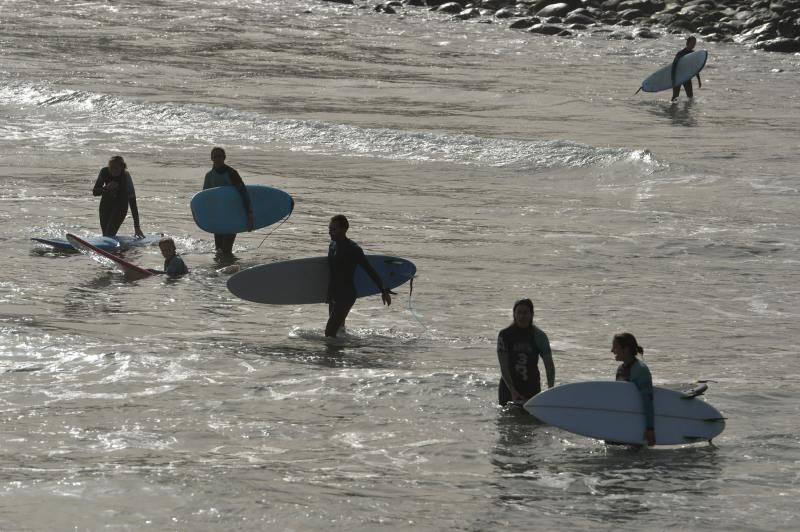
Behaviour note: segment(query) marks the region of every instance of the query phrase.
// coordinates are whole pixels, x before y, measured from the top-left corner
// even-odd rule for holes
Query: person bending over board
[[[673,88],[673,93],[671,101],[676,101],[679,97],[681,85],[675,85],[675,77],[679,60],[684,56],[692,52],[696,44],[696,39],[693,35],[687,38],[685,47],[677,53],[673,61],[671,69],[671,77]],[[693,98],[693,93],[692,80],[690,79],[683,84],[683,86],[688,98]],[[698,88],[702,88],[702,84],[699,71],[696,76],[698,81]]]
[[[509,403],[522,404],[541,391],[541,381],[538,365],[539,359],[543,360],[549,389],[555,385],[555,368],[547,335],[533,323],[534,307],[531,299],[521,299],[513,305],[513,324],[499,332],[497,343],[497,352],[501,373],[501,379],[499,383],[499,403],[504,406]]]
[[[225,163],[226,155],[225,150],[220,147],[214,147],[211,152],[212,169],[206,173],[202,190],[222,186],[234,186],[240,194],[247,217],[248,231],[252,231],[254,224],[253,213],[249,195],[246,187],[241,177],[237,171]],[[214,234],[216,251],[221,255],[230,257],[233,253],[233,246],[237,234]]]
[[[159,248],[165,260],[164,265],[164,270],[147,269],[154,274],[165,274],[171,277],[177,277],[190,273],[182,258],[177,254],[175,242],[172,238],[166,237],[159,240]]]
[[[144,235],[141,229],[138,209],[133,181],[122,156],[116,155],[109,160],[107,167],[101,169],[93,188],[93,196],[101,196],[99,211],[100,225],[103,236],[115,237],[120,227],[127,215],[129,204],[133,218],[135,235],[143,239]]]
[[[330,278],[326,299],[329,306],[329,317],[325,330],[325,337],[335,337],[344,324],[347,316],[356,300],[355,273],[357,266],[361,266],[364,270],[380,289],[382,301],[386,305],[391,305],[391,291],[385,287],[379,275],[369,263],[361,247],[346,236],[350,223],[344,215],[339,214],[332,217],[329,223],[329,233],[331,241],[329,246],[328,259]]]
[[[617,370],[616,381],[627,381],[635,384],[640,393],[645,415],[645,429],[643,438],[649,446],[655,445],[653,390],[652,378],[649,368],[635,356],[643,353],[643,349],[632,334],[625,332],[616,334],[613,338],[611,351],[615,356],[615,360],[622,362]]]

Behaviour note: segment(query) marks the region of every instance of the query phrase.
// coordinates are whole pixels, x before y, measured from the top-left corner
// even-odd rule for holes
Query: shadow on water
[[[695,99],[687,99],[682,96],[678,101],[674,102],[659,100],[642,101],[636,104],[638,107],[642,107],[649,113],[657,117],[658,119],[669,118],[673,126],[684,127],[694,127],[698,126],[696,114],[693,110],[695,103]]]

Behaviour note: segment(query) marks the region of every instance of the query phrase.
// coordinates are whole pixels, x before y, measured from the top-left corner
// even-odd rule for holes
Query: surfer
[[[643,348],[639,346],[636,339],[632,334],[626,332],[616,334],[613,339],[611,352],[615,355],[615,360],[622,362],[617,370],[616,381],[626,381],[634,383],[637,387],[641,396],[645,417],[645,429],[643,437],[649,446],[655,445],[654,417],[652,376],[648,367],[635,356],[643,353]]]
[[[361,247],[346,236],[349,226],[349,221],[344,215],[338,214],[331,218],[329,224],[329,233],[331,241],[329,246],[328,261],[330,276],[326,300],[329,306],[329,317],[325,330],[325,336],[334,338],[342,327],[357,297],[354,277],[357,266],[361,266],[364,270],[380,289],[382,301],[386,306],[391,305],[391,291],[385,287],[379,275],[369,263]]]
[[[154,274],[165,274],[171,277],[177,277],[190,273],[182,258],[177,254],[175,242],[171,237],[164,237],[159,242],[159,248],[165,260],[163,270],[147,269]]]
[[[203,190],[210,188],[222,186],[234,186],[240,194],[244,208],[247,213],[247,221],[248,231],[252,231],[254,226],[253,212],[248,191],[239,173],[231,167],[225,164],[226,154],[224,149],[220,147],[214,147],[211,152],[212,169],[206,173],[203,186]],[[214,233],[216,253],[231,257],[236,234],[218,234]]]
[[[99,211],[100,224],[103,236],[115,237],[120,227],[127,215],[129,204],[134,223],[135,235],[140,238],[145,237],[141,229],[138,209],[133,181],[122,156],[116,155],[109,160],[108,166],[101,169],[93,188],[93,196],[101,196]]]
[[[499,333],[497,343],[497,352],[501,373],[501,379],[499,383],[499,404],[504,405],[510,402],[522,404],[541,391],[541,382],[538,364],[540,357],[544,364],[548,388],[553,388],[555,380],[555,369],[548,337],[543,331],[533,324],[534,308],[531,299],[522,299],[513,304],[513,323]]]
[[[696,39],[693,35],[687,38],[685,47],[677,53],[673,61],[671,69],[671,77],[673,88],[673,93],[671,101],[676,101],[679,96],[681,85],[675,85],[675,76],[679,60],[684,56],[692,52],[696,44]],[[691,78],[682,84],[688,98],[693,98],[693,92],[692,81]],[[698,72],[696,76],[698,81],[698,88],[702,87],[701,79]]]

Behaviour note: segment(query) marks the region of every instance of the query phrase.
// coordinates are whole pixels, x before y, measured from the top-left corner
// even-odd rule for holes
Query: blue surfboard
[[[112,251],[119,250],[121,246],[119,241],[113,238],[99,236],[101,237],[88,237],[84,240],[97,248],[107,251]],[[70,242],[64,239],[55,239],[31,238],[31,240],[54,248],[61,251],[69,251],[71,252],[78,251]]]
[[[231,277],[227,283],[228,289],[239,298],[254,302],[279,305],[325,303],[329,280],[329,273],[327,257],[323,256],[270,263],[242,270]],[[385,287],[393,289],[409,281],[416,275],[416,267],[412,262],[402,258],[379,255],[367,255],[367,259],[379,275]],[[355,283],[358,298],[380,293],[379,288],[360,266],[355,273]]]
[[[247,217],[241,197],[236,188],[232,186],[223,186],[204,190],[195,194],[192,198],[190,204],[192,214],[197,225],[205,231],[218,234],[233,234],[247,231]],[[259,229],[273,224],[289,216],[293,212],[294,201],[288,193],[272,187],[260,185],[247,185],[253,211],[254,225],[253,229]]]
[[[646,78],[641,85],[640,90],[646,92],[657,92],[670,89],[674,86],[678,86],[690,80],[704,68],[708,56],[708,52],[704,50],[700,50],[689,53],[680,58],[676,69],[675,80],[675,84],[672,83],[671,72],[672,64],[663,67]]]

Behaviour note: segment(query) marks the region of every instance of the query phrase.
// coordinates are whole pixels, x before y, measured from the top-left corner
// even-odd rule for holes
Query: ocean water
[[[558,40],[417,10],[389,17],[362,6],[284,0],[0,1],[0,340],[0,530],[354,530],[643,529],[776,530],[796,528],[800,492],[798,270],[800,56],[753,52],[738,45],[703,43],[711,56],[695,100],[669,104],[667,93],[633,95],[642,79],[674,56],[684,36],[618,42],[599,32]],[[638,337],[657,384],[683,390],[699,379],[712,380],[707,397],[729,420],[716,444],[628,451],[568,433],[496,406],[496,333],[511,321],[511,305],[522,296],[535,300],[537,324],[551,337],[559,383],[614,378],[611,335],[627,329]],[[352,220],[349,235],[368,252],[406,256],[420,269],[411,292],[406,284],[387,309],[376,297],[359,300],[348,320],[348,335],[332,343],[324,340],[325,306],[271,307],[242,302],[228,292],[213,256],[213,239],[194,225],[187,205],[210,167],[209,152],[219,144],[247,183],[279,187],[295,197],[296,211],[284,225],[239,236],[234,250],[242,267],[326,253],[328,217],[342,212]],[[178,282],[157,278],[134,282],[84,256],[51,252],[29,238],[98,233],[97,202],[90,190],[99,170],[114,153],[125,156],[136,186],[143,230],[173,236],[192,273]],[[125,258],[148,268],[162,265],[157,247],[126,251]]]

